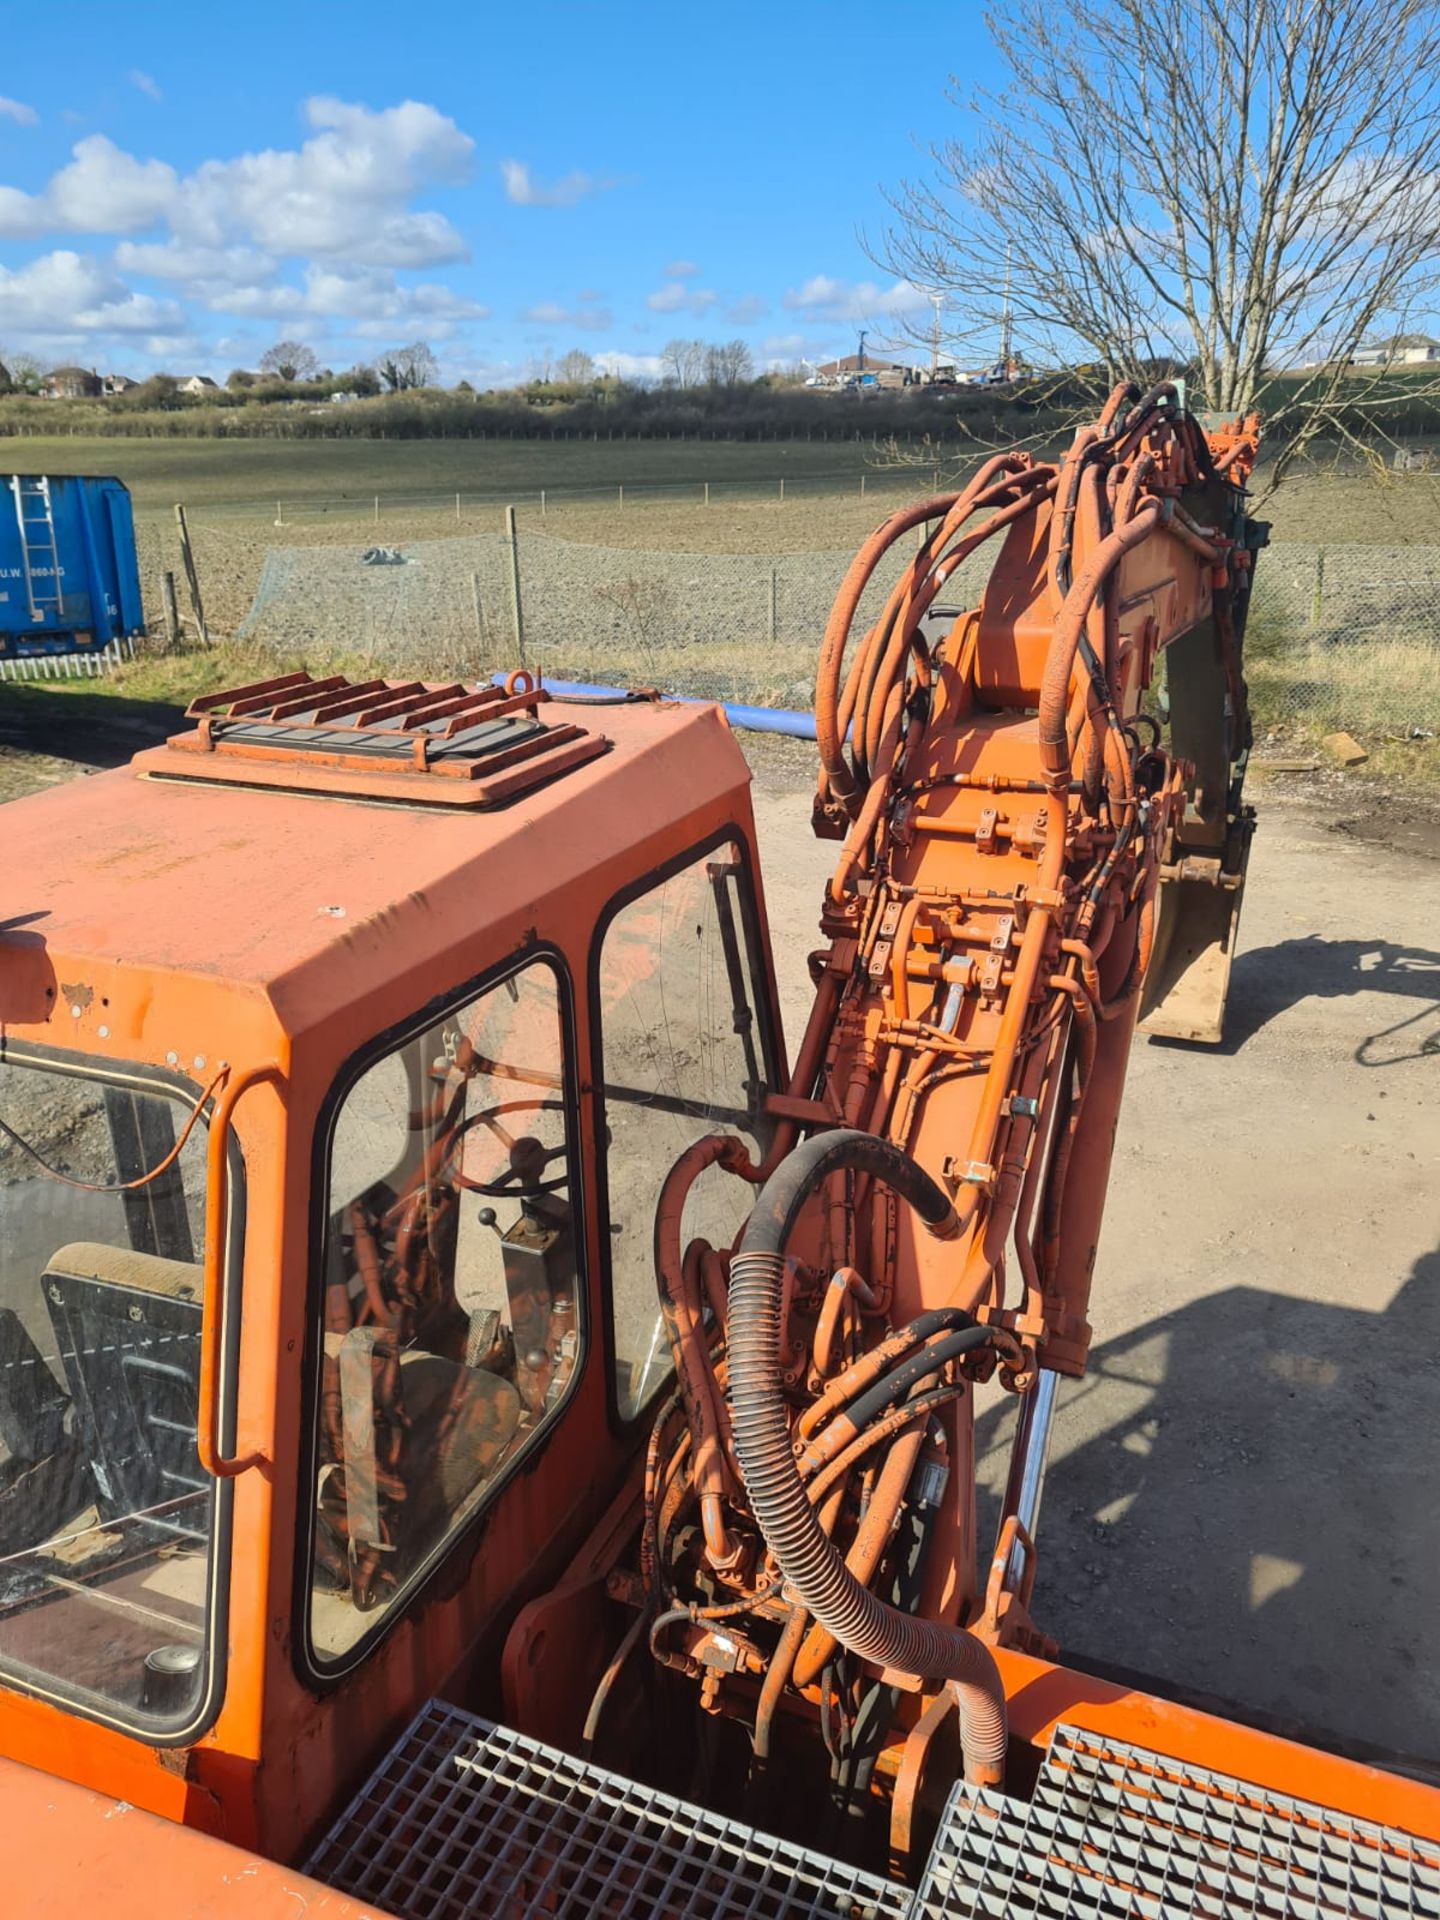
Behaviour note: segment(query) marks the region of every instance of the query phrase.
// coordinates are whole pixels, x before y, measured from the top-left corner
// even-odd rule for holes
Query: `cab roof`
[[[694,842],[684,837],[749,782],[743,757],[718,707],[640,700],[583,712],[584,736],[602,749],[487,807],[417,802],[416,782],[473,787],[474,780],[429,774],[397,779],[381,799],[342,769],[271,760],[245,764],[182,742],[140,754],[129,766],[20,799],[5,808],[8,856],[0,873],[0,1023],[7,1018],[4,978],[42,942],[67,979],[86,962],[146,974],[181,974],[258,991],[272,1002],[285,1030],[296,1034],[389,979],[459,963],[461,980],[491,964],[523,930],[551,940],[606,895]],[[541,702],[537,712],[558,732],[579,709]],[[444,957],[469,951],[469,966]],[[271,778],[252,784],[256,764]]]

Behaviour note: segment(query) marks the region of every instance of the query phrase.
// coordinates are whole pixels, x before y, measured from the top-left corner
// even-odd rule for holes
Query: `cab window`
[[[762,1157],[771,1136],[763,1105],[772,1081],[769,1030],[750,879],[737,842],[726,842],[692,861],[616,911],[603,933],[597,975],[610,1266],[615,1399],[621,1420],[634,1419],[668,1377],[672,1366],[658,1309],[653,1260],[653,1229],[660,1186],[679,1153],[705,1134],[738,1134],[754,1158]],[[728,1249],[747,1215],[754,1191],[717,1167],[703,1172],[691,1190],[683,1223],[683,1243],[700,1236],[717,1249]]]
[[[222,1502],[199,1460],[196,1441],[205,1221],[206,1126],[194,1106],[203,1096],[93,1068],[55,1064],[7,1050],[0,1060],[0,1676],[31,1690],[68,1699],[93,1716],[166,1739],[195,1732],[207,1709],[220,1642],[211,1610],[220,1602],[216,1563]]]
[[[511,1467],[554,1419],[579,1368],[582,1325],[571,1203],[571,1149],[562,981],[549,961],[537,960],[478,993],[364,1067],[338,1103],[329,1139],[309,1620],[311,1651],[318,1666],[339,1664],[417,1585]]]

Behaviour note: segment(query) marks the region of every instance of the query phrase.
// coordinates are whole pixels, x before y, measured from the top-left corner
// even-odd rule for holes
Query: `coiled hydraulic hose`
[[[966,1630],[900,1612],[856,1579],[822,1528],[798,1470],[780,1372],[784,1248],[805,1201],[826,1177],[842,1170],[869,1174],[890,1187],[913,1208],[930,1231],[945,1237],[956,1231],[955,1209],[929,1175],[892,1144],[871,1134],[844,1129],[815,1136],[791,1153],[762,1188],[731,1271],[729,1355],[733,1437],[752,1511],[788,1583],[801,1603],[840,1644],[865,1659],[927,1679],[948,1681],[957,1705],[967,1781],[995,1785],[1003,1778],[1007,1738],[1005,1705],[998,1670],[989,1649]]]

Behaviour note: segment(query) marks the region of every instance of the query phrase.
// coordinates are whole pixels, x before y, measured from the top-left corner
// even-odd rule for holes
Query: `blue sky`
[[[336,369],[419,337],[433,343],[447,379],[505,384],[577,345],[620,371],[652,372],[667,339],[744,337],[760,366],[853,351],[859,324],[877,341],[927,312],[923,295],[874,266],[858,236],[884,224],[883,188],[922,168],[922,144],[956,127],[947,80],[984,81],[992,69],[978,5],[799,3],[700,9],[679,4],[381,5],[258,1],[236,8],[3,2],[0,74],[0,359],[8,351],[128,372],[228,372],[280,338],[303,338]]]

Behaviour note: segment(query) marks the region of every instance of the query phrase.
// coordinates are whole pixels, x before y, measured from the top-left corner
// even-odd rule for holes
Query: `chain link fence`
[[[1246,642],[1246,671],[1258,727],[1314,733],[1342,729],[1363,738],[1430,738],[1440,729],[1440,546],[1282,543],[1259,555]]]
[[[240,637],[265,643],[280,652],[359,657],[379,671],[456,671],[514,665],[519,657],[554,677],[654,686],[705,697],[809,705],[819,638],[833,598],[853,554],[851,549],[770,556],[635,550],[570,541],[525,529],[512,546],[505,536],[428,540],[397,549],[272,548]],[[889,574],[876,576],[861,603],[860,620],[874,620],[901,562],[897,559]],[[977,554],[954,580],[960,598],[980,589],[986,568]]]
[[[388,674],[475,674],[524,661],[549,675],[786,706],[809,705],[818,644],[831,603],[854,553],[851,548],[770,556],[647,550],[581,543],[524,528],[513,545],[503,534],[422,540],[397,548],[271,547],[239,636],[286,656],[359,663]],[[1247,667],[1258,730],[1322,732],[1341,727],[1362,737],[1423,737],[1440,726],[1440,547],[1283,544],[1260,555],[1247,644]],[[950,578],[946,603],[973,605],[983,587],[992,556],[982,550]],[[860,606],[859,623],[873,621],[904,559],[893,554],[891,571],[877,575]]]

